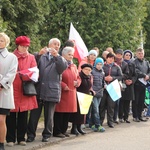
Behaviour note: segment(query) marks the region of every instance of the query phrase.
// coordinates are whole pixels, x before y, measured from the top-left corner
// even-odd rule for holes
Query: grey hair
[[[62,51],[62,55],[65,55],[70,52],[74,52],[75,51],[73,47],[72,47],[66,46],[68,47],[64,47]]]
[[[51,44],[55,41],[59,42],[60,46],[61,44],[61,43],[59,39],[57,38],[53,38],[49,40],[49,44]]]

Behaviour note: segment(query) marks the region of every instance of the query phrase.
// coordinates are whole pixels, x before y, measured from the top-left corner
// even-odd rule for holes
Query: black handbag
[[[22,77],[19,73],[20,78],[22,82],[23,94],[24,95],[29,96],[33,96],[37,95],[37,94],[34,83],[33,81],[23,81]],[[19,68],[18,66],[18,70],[21,70]]]
[[[35,87],[34,82],[30,81],[22,81],[23,93],[23,95],[29,96],[33,96],[37,95],[37,93]]]

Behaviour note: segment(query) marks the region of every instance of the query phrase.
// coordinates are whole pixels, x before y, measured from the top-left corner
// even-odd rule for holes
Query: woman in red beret
[[[38,107],[36,99],[36,96],[27,96],[23,95],[22,80],[30,80],[30,79],[22,75],[22,79],[20,78],[20,74],[18,73],[17,74],[13,84],[14,88],[14,95],[15,109],[11,110],[11,111],[10,115],[6,118],[7,130],[7,135],[6,137],[7,145],[12,147],[17,140],[18,144],[25,146],[26,145],[25,138],[25,134],[27,129],[27,125],[28,111],[34,109]],[[20,36],[18,37],[17,37],[15,42],[16,42],[17,47],[14,51],[14,54],[17,56],[18,60],[18,72],[19,72],[23,70],[27,70],[30,68],[36,67],[37,66],[36,61],[34,55],[30,54],[28,51],[30,44],[30,39],[26,36]]]

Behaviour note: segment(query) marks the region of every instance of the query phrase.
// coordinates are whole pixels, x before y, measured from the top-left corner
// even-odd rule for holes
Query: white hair
[[[59,42],[60,46],[61,44],[61,43],[59,39],[57,38],[53,38],[49,40],[49,44],[53,43],[55,41]]]
[[[71,52],[75,53],[73,52],[75,51],[73,47],[72,47],[66,46],[68,47],[64,47],[62,51],[62,55],[66,55],[67,53]]]

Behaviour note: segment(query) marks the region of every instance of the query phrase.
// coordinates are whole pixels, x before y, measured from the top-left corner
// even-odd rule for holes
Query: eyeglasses
[[[125,56],[132,56],[130,54],[126,54]]]

